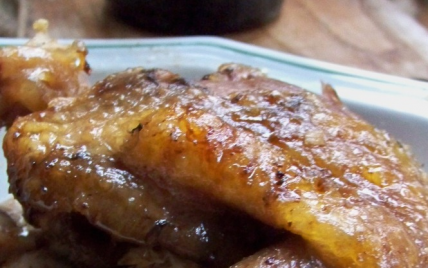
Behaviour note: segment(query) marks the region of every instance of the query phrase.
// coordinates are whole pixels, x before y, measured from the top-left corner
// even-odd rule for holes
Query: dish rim
[[[193,46],[224,50],[236,53],[243,55],[281,64],[292,66],[320,73],[354,79],[362,79],[371,82],[381,83],[385,85],[402,86],[407,92],[392,90],[389,93],[404,93],[408,96],[412,96],[418,98],[422,97],[428,100],[428,82],[387,74],[342,65],[296,55],[285,52],[278,51],[221,37],[211,36],[192,36],[190,37],[172,37],[150,38],[109,39],[58,39],[60,43],[69,43],[75,40],[80,40],[84,42],[90,53],[91,49],[116,49],[149,48],[157,48],[161,47],[166,48],[191,47]],[[12,45],[22,45],[29,39],[15,38],[0,38],[0,47]]]

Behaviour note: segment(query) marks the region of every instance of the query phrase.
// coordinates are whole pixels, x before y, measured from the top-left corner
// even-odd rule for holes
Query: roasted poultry
[[[227,64],[198,81],[187,82],[177,75],[165,70],[132,69],[110,76],[66,101],[50,100],[47,108],[16,119],[7,132],[3,147],[8,163],[10,190],[23,206],[26,219],[45,233],[47,242],[56,252],[83,266],[102,267],[145,264],[139,267],[288,267],[381,267],[428,267],[427,176],[405,147],[384,132],[375,128],[344,107],[331,87],[324,84],[323,94],[319,96],[292,85],[268,78],[257,69],[235,64]]]
[[[137,134],[140,126],[139,120],[155,105],[171,95],[181,94],[190,89],[181,78],[167,71],[157,70],[148,71],[136,69],[111,76],[95,85],[89,94],[70,103],[61,102],[47,110],[17,119],[15,123],[24,120],[22,126],[34,134],[33,127],[39,128],[40,142],[29,146],[46,146],[43,150],[50,153],[44,155],[34,151],[25,156],[16,151],[23,149],[17,140],[4,144],[5,152],[10,152],[8,159],[11,190],[24,207],[27,219],[34,225],[49,232],[46,236],[51,239],[52,247],[64,250],[59,254],[71,254],[73,259],[92,266],[101,267],[114,264],[131,245],[146,245],[163,248],[200,264],[217,267],[227,267],[264,245],[264,226],[243,213],[234,211],[221,201],[213,200],[201,193],[178,185],[172,187],[146,176],[136,176],[128,171],[121,161],[120,155],[131,133]],[[14,123],[7,132],[19,135]],[[29,180],[21,176],[27,171],[33,174]],[[106,236],[97,229],[112,235],[113,240]],[[29,161],[25,167],[19,165],[20,161]],[[80,245],[76,249],[66,245]],[[81,233],[94,235],[82,237]],[[68,110],[75,106],[75,111]]]
[[[80,42],[76,42],[71,45],[62,45],[48,36],[47,31],[48,23],[44,20],[39,20],[34,25],[37,35],[24,46],[14,47],[5,47],[0,50],[0,127],[6,125],[10,125],[17,116],[25,115],[31,112],[42,110],[48,107],[50,101],[60,97],[70,97],[83,94],[89,87],[87,80],[87,74],[90,70],[85,58],[87,53],[85,46]]]

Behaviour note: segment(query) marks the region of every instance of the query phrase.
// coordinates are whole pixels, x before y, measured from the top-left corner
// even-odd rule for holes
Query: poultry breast
[[[8,163],[8,172],[11,191],[22,204],[28,222],[50,233],[50,240],[59,241],[64,254],[71,254],[85,264],[95,266],[108,265],[119,260],[123,250],[135,245],[172,252],[177,258],[192,261],[186,266],[227,267],[252,254],[235,267],[269,267],[269,251],[274,254],[272,261],[285,267],[424,267],[428,265],[427,177],[405,148],[386,133],[375,128],[346,109],[330,86],[324,85],[322,97],[294,86],[268,78],[256,69],[234,64],[220,66],[217,73],[205,76],[202,80],[189,83],[169,71],[133,69],[107,77],[83,95],[65,102],[54,102],[48,109],[18,118],[8,130],[3,147]],[[95,248],[92,255],[83,256],[87,249],[82,243],[70,253],[66,245],[90,239],[81,235],[95,234],[87,244]],[[257,253],[269,241],[281,242]]]

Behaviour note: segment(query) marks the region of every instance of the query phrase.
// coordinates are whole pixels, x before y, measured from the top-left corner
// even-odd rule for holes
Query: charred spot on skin
[[[158,71],[155,69],[153,69],[146,72],[146,79],[151,82],[155,84],[156,86],[159,85],[159,84],[156,73]]]
[[[282,186],[285,182],[285,179],[282,178],[280,179],[275,183],[277,187],[278,186]]]
[[[278,186],[282,186],[285,182],[285,174],[283,172],[279,171],[278,170],[275,174],[275,176],[277,180],[275,184]]]
[[[76,153],[65,153],[64,156],[70,160],[79,160],[77,159],[89,160],[91,158],[89,152],[84,151],[80,151]]]
[[[221,73],[227,75],[227,76],[231,76],[233,74],[234,70],[235,69],[231,66],[228,67],[221,70]]]
[[[143,128],[143,126],[140,122],[136,127],[132,129],[130,133],[133,134],[136,132],[140,132]]]
[[[285,174],[283,172],[279,171],[277,171],[276,174],[276,178],[280,180],[284,178]]]
[[[174,79],[172,82],[178,85],[180,85],[184,86],[188,85],[188,84],[184,78],[179,77],[179,78]]]
[[[89,76],[92,72],[92,70],[88,62],[85,60],[84,67],[84,72],[88,74]]]
[[[210,80],[211,76],[211,74],[207,74],[203,76],[201,80]]]

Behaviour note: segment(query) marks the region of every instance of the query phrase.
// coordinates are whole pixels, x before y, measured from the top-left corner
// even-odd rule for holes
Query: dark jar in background
[[[111,13],[122,21],[152,32],[167,34],[182,35],[201,35],[230,33],[253,28],[266,24],[277,18],[280,13],[283,0],[108,0],[108,8]]]

